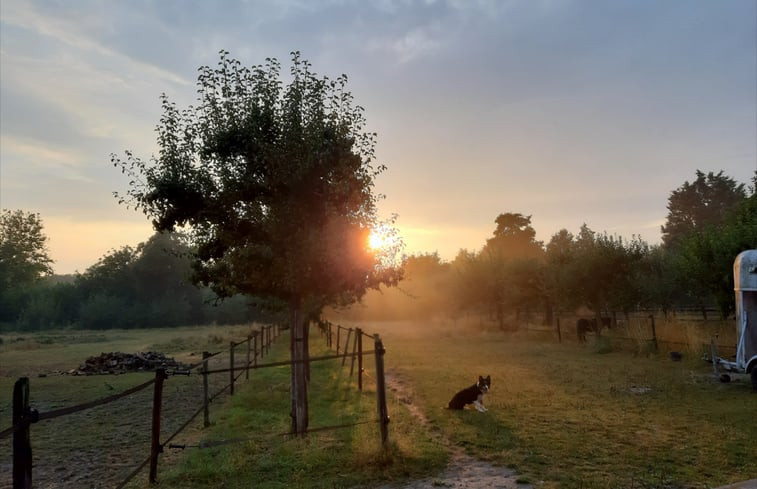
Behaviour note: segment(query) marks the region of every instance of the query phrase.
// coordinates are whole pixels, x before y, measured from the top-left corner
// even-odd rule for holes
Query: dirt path
[[[428,428],[432,437],[447,448],[450,452],[450,460],[446,469],[436,476],[428,478],[406,482],[398,485],[383,485],[378,489],[422,489],[443,487],[465,489],[532,489],[531,484],[522,484],[517,482],[517,475],[513,470],[496,466],[468,455],[460,448],[455,446],[437,429],[430,429],[426,415],[414,401],[413,390],[408,380],[394,369],[389,369],[386,373],[387,386],[393,391],[400,401],[405,404],[412,415],[417,418],[420,423]]]

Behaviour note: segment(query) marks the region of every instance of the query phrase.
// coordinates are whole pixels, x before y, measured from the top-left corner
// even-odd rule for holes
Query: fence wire
[[[115,394],[88,402],[40,413],[31,407],[22,421],[0,432],[0,439],[6,438],[18,431],[36,425],[32,433],[34,452],[33,479],[36,487],[124,487],[138,475],[150,461],[151,457],[144,459],[139,455],[150,451],[152,391],[142,392],[157,381],[153,378],[143,383]],[[185,371],[172,371],[178,375],[188,375],[184,380],[175,377],[164,383],[163,392],[161,434],[162,448],[189,426],[204,409],[202,384],[189,379],[189,372],[206,363],[219,365],[223,362],[215,357],[229,350],[221,350],[192,365]],[[209,397],[209,404],[231,388],[231,383],[224,384],[221,376],[208,375],[209,390],[216,393]],[[240,371],[234,378],[235,383],[245,372],[247,365],[239,367],[235,364],[233,371]],[[11,463],[0,461],[2,472],[10,474]],[[0,480],[0,489],[10,488],[10,480]],[[103,467],[115,469],[106,474],[97,469]],[[257,358],[261,358],[264,346],[261,341]],[[234,344],[235,347],[247,343],[246,339]],[[39,423],[62,417],[54,423]],[[110,405],[129,396],[126,402]],[[275,340],[277,335],[271,334],[268,339]],[[125,476],[124,469],[131,468]],[[81,443],[86,439],[86,447]]]

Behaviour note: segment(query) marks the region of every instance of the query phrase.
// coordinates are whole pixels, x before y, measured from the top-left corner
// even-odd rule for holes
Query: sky
[[[0,207],[40,213],[56,273],[83,272],[109,251],[146,241],[153,232],[145,215],[118,204],[112,192],[125,192],[129,180],[110,164],[110,154],[129,150],[146,160],[157,151],[154,130],[160,119],[160,95],[164,93],[181,108],[195,102],[197,68],[217,64],[220,49],[249,67],[277,57],[288,72],[291,51],[300,51],[316,73],[333,78],[346,73],[354,100],[364,108],[369,130],[378,133],[377,158],[388,169],[377,178],[375,191],[386,196],[378,206],[382,218],[397,214],[396,225],[409,253],[437,252],[448,261],[462,248],[477,252],[495,229],[495,218],[506,211],[530,215],[537,239],[546,242],[562,228],[575,234],[584,222],[594,231],[658,243],[670,193],[701,171],[721,172],[747,185],[757,169],[757,3],[753,0],[513,0],[491,1],[479,0],[286,0],[282,1],[128,0],[1,0],[0,5]]]

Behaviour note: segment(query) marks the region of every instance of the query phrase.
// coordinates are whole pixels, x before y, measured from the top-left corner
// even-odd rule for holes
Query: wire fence
[[[600,328],[593,316],[582,317],[569,314],[562,314],[555,318],[552,325],[536,325],[532,323],[521,325],[520,329],[530,332],[554,337],[558,342],[569,341],[586,342],[593,335],[597,340],[601,338],[621,349],[628,349],[641,352],[648,351],[670,350],[680,352],[698,353],[709,352],[713,340],[718,344],[718,348],[730,355],[736,355],[736,346],[735,327],[726,320],[708,320],[674,317],[659,317],[651,313],[635,313],[618,317],[603,316]]]
[[[346,368],[347,359],[350,358],[350,370],[349,377],[353,378],[357,372],[357,388],[363,391],[363,377],[368,377],[375,382],[377,414],[377,418],[325,426],[310,427],[298,433],[291,431],[282,432],[272,436],[279,437],[344,429],[369,424],[378,423],[382,449],[387,447],[389,418],[386,401],[386,388],[383,357],[385,352],[380,335],[370,335],[357,328],[347,328],[324,321],[319,321],[317,325],[322,337],[324,337],[329,348],[334,349],[334,329],[336,329],[336,347],[337,353],[307,358],[303,360],[291,360],[267,363],[263,365],[251,365],[249,369],[283,366],[293,366],[299,363],[308,363],[308,373],[310,363],[333,360],[341,360],[341,367]],[[204,441],[197,444],[168,444],[168,448],[179,450],[192,448],[203,449],[256,441],[255,437],[238,437],[232,439],[224,440]],[[364,367],[364,358],[367,354],[375,357],[375,377],[369,375]],[[237,372],[240,368],[231,367],[208,370],[204,374],[220,374]],[[374,350],[363,350],[362,343],[364,338],[369,338],[374,344]],[[164,445],[174,438],[170,437]],[[341,338],[345,338],[343,346]]]
[[[384,368],[384,355],[386,351],[378,334],[369,335],[360,328],[347,328],[340,325],[335,325],[327,321],[320,321],[317,326],[329,349],[335,349],[336,354],[328,357],[332,358],[341,359],[341,366],[345,369],[348,357],[350,361],[350,378],[357,375],[357,386],[359,390],[363,391],[363,380],[366,375],[366,371],[364,367],[364,355],[374,355],[376,368],[374,380],[376,384],[377,408],[377,421],[380,426],[380,434],[382,447],[387,447],[389,418],[386,401],[386,382]],[[374,350],[363,350],[363,341],[366,337],[374,342]],[[344,336],[344,344],[341,343]]]
[[[31,406],[29,377],[21,377],[14,383],[12,409],[12,425],[0,432],[0,440],[12,437],[12,489],[27,489],[32,487],[32,468],[55,458],[43,448],[51,434],[66,436],[74,431],[102,426],[109,430],[113,425],[126,426],[132,431],[150,430],[150,451],[148,456],[139,457],[140,462],[114,487],[122,488],[131,482],[146,466],[150,465],[148,480],[152,483],[156,481],[159,456],[175,437],[187,428],[200,414],[204,412],[204,426],[209,426],[209,405],[227,391],[233,395],[235,385],[242,375],[249,379],[249,371],[271,365],[258,364],[258,360],[268,354],[273,343],[280,334],[280,326],[270,325],[253,332],[240,342],[230,342],[229,349],[212,353],[204,352],[202,360],[184,369],[156,369],[154,378],[135,386],[105,397],[72,406],[40,412]],[[87,458],[89,463],[128,470],[123,461],[127,453],[131,452],[131,459],[137,458],[140,449],[144,455],[144,449],[136,446],[131,439],[104,441],[101,435],[99,443],[88,443],[87,447],[71,446],[71,455],[78,454]],[[35,449],[36,457],[32,459],[31,426],[41,422],[56,419],[55,425],[40,437],[41,447]],[[199,390],[196,383],[173,382],[173,378],[190,376],[194,372],[202,376],[201,406],[188,402],[187,391],[196,396]],[[210,360],[224,353],[229,354],[229,367],[225,369],[209,369]],[[87,483],[74,468],[73,473],[60,476],[68,485],[79,486]],[[211,382],[212,374],[229,372],[228,383],[219,387],[217,382]],[[120,413],[117,406],[106,411],[104,407],[127,398],[133,401]],[[244,353],[245,359],[242,364],[235,360],[235,353]],[[149,412],[151,417],[140,416],[140,412]],[[64,468],[55,467],[53,471],[66,472]],[[135,405],[143,407],[135,413]],[[74,435],[71,440],[79,440]],[[148,395],[151,386],[152,396]]]

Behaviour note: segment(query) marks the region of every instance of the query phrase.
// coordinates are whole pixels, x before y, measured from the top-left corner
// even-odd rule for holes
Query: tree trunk
[[[554,320],[554,313],[553,309],[552,302],[549,297],[544,296],[544,301],[545,314],[544,318],[543,325],[552,325]]]
[[[501,331],[505,331],[504,318],[504,312],[502,304],[498,301],[496,304],[496,317],[498,322],[499,328]]]
[[[292,363],[291,372],[291,402],[292,432],[301,437],[305,435],[308,425],[307,367],[307,349],[308,343],[307,330],[301,308],[301,302],[294,301],[290,304],[291,322],[292,320],[290,350]]]
[[[597,338],[601,336],[601,331],[603,322],[602,321],[601,309],[597,306],[595,309],[595,334]]]
[[[305,377],[308,385],[311,379],[310,372],[310,364],[309,357],[310,359],[309,346],[309,334],[311,321],[307,319],[304,323],[304,336],[305,340],[304,345],[304,350],[305,354],[304,357],[306,361],[305,364]]]

